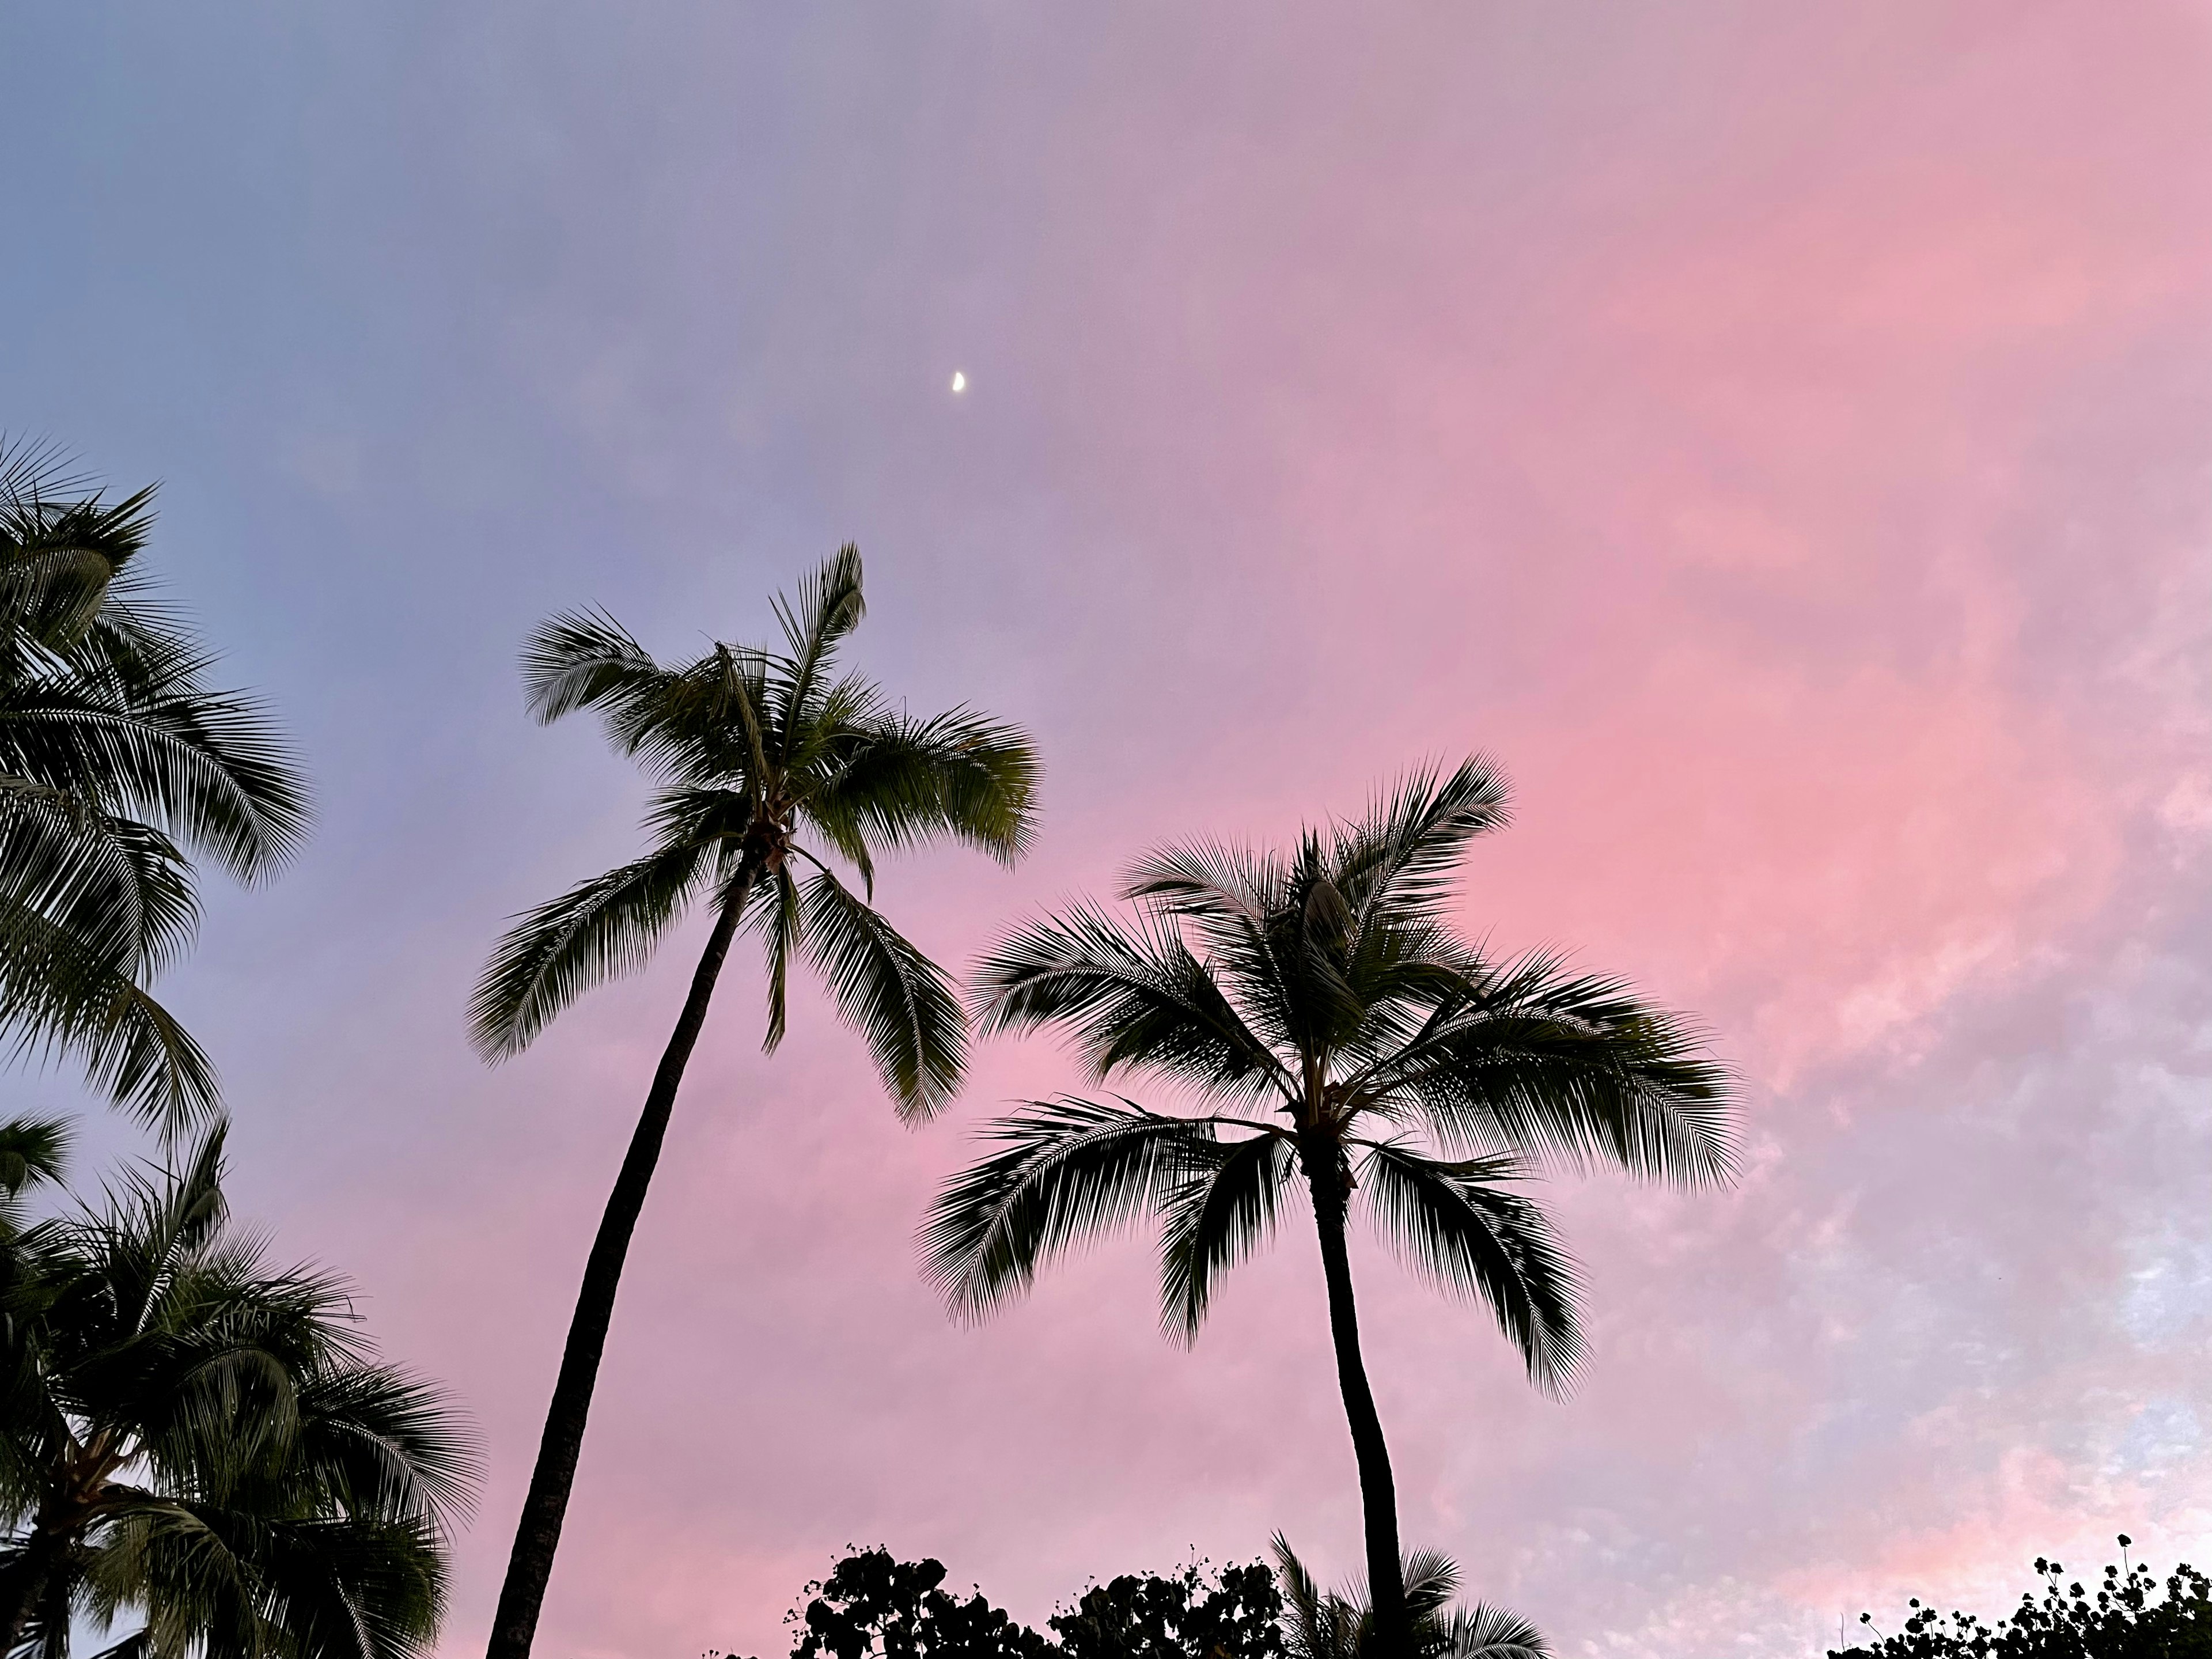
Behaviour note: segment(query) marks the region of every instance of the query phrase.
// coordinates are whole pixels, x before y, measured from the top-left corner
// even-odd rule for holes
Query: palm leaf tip
[[[1360,819],[1337,830],[1326,863],[1354,911],[1365,922],[1392,918],[1406,922],[1431,916],[1446,893],[1468,842],[1510,823],[1510,787],[1500,768],[1486,755],[1468,757],[1447,776],[1434,764],[1419,768],[1373,802]]]
[[[864,568],[858,544],[846,543],[800,581],[796,602],[787,602],[779,595],[772,604],[794,659],[804,672],[820,662],[836,642],[852,631],[865,618]]]

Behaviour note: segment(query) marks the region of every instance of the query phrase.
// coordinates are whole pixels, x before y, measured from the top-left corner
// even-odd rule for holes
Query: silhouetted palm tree
[[[713,926],[592,1245],[489,1642],[491,1659],[519,1659],[528,1651],[556,1552],[628,1243],[647,1194],[677,1091],[731,942],[742,925],[761,933],[768,955],[768,1049],[785,1031],[786,986],[794,953],[821,972],[845,1018],[860,1028],[902,1117],[914,1121],[937,1111],[956,1091],[965,1058],[959,1000],[942,972],[872,906],[874,854],[950,836],[1011,863],[1030,836],[1036,763],[1030,741],[1016,729],[963,709],[919,720],[894,708],[869,681],[832,672],[837,647],[863,617],[861,561],[848,545],[804,584],[796,605],[776,602],[786,650],[721,646],[680,668],[659,666],[626,631],[604,615],[562,615],[544,624],[525,650],[529,706],[543,723],[587,707],[600,710],[611,740],[662,782],[647,817],[653,850],[530,912],[499,945],[471,1005],[479,1049],[495,1060],[520,1051],[569,1002],[597,981],[641,965],[663,935],[696,902],[710,908]],[[857,894],[830,867],[834,859],[859,873]]]
[[[175,1173],[125,1178],[102,1208],[23,1227],[15,1195],[59,1166],[55,1125],[20,1122],[0,1127],[0,1176],[14,1176],[0,1227],[0,1345],[7,1394],[0,1432],[0,1652],[67,1659],[74,1622],[140,1616],[143,1627],[107,1653],[128,1659],[218,1652],[283,1659],[399,1659],[428,1649],[446,1605],[446,1522],[467,1500],[476,1474],[474,1449],[434,1393],[399,1371],[372,1362],[342,1284],[316,1272],[271,1270],[258,1242],[228,1227],[221,1188],[222,1127],[201,1141]]]
[[[191,856],[210,859],[244,882],[266,876],[294,849],[307,825],[305,791],[289,750],[252,700],[206,684],[211,658],[175,614],[150,600],[137,563],[154,524],[150,489],[109,503],[57,469],[51,451],[0,447],[0,1031],[21,1053],[69,1055],[120,1103],[172,1132],[214,1109],[217,1085],[206,1055],[147,988],[191,939],[198,912]]]
[[[946,1185],[925,1233],[930,1272],[957,1311],[978,1316],[1030,1283],[1041,1262],[1080,1238],[1151,1215],[1162,1222],[1163,1322],[1187,1340],[1202,1323],[1215,1277],[1269,1235],[1297,1179],[1310,1197],[1324,1266],[1337,1367],[1363,1487],[1368,1565],[1382,1653],[1397,1659],[1409,1640],[1390,1462],[1359,1348],[1346,1220],[1357,1194],[1401,1252],[1447,1289],[1486,1299],[1540,1388],[1561,1388],[1580,1363],[1577,1274],[1540,1209],[1509,1188],[1534,1162],[1614,1164],[1635,1174],[1693,1184],[1724,1179],[1733,1163],[1726,1081],[1680,1022],[1637,1000],[1616,981],[1570,975],[1545,957],[1495,964],[1455,936],[1444,915],[1449,880],[1469,839],[1503,822],[1505,787],[1479,758],[1447,776],[1417,774],[1355,823],[1306,834],[1289,857],[1207,843],[1158,851],[1138,864],[1124,891],[1136,910],[1126,922],[1088,905],[1014,930],[978,969],[973,1012],[985,1031],[1060,1027],[1098,1081],[1135,1073],[1217,1106],[1201,1115],[1163,1115],[1129,1100],[1036,1102],[987,1132],[1004,1147]]]

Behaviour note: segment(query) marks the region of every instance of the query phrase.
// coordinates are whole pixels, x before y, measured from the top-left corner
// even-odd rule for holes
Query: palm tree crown
[[[750,927],[766,948],[769,1008],[763,1046],[774,1049],[785,1030],[788,975],[795,954],[820,971],[845,1019],[860,1028],[902,1116],[911,1123],[938,1111],[956,1091],[964,1063],[965,1025],[951,981],[872,906],[877,854],[949,836],[1011,863],[1031,835],[1036,761],[1020,732],[961,708],[925,720],[911,718],[866,681],[836,670],[838,648],[863,617],[861,559],[849,544],[821,565],[791,604],[775,602],[785,649],[720,645],[683,667],[661,667],[611,618],[598,613],[556,616],[525,647],[528,703],[541,722],[595,708],[617,749],[640,761],[659,784],[647,817],[653,849],[526,914],[496,948],[471,1006],[473,1036],[488,1060],[517,1053],[585,988],[639,965],[692,902],[708,900],[714,920],[592,1246],[489,1646],[491,1659],[522,1659],[529,1651],[556,1554],[626,1252],[659,1156],[678,1091],[736,933]],[[858,893],[838,874],[832,860],[858,877]]]
[[[199,1652],[270,1655],[271,1659],[402,1659],[428,1648],[445,1607],[447,1528],[469,1501],[477,1460],[468,1438],[434,1390],[372,1358],[341,1284],[324,1273],[271,1269],[258,1241],[230,1227],[221,1188],[222,1132],[218,1126],[174,1171],[123,1180],[103,1206],[19,1228],[13,1204],[0,1221],[7,1408],[0,1423],[0,1619],[6,1651],[65,1659],[76,1626],[138,1614],[143,1626],[109,1654],[155,1659]],[[23,1182],[51,1178],[58,1161],[53,1125],[0,1126],[0,1140]]]
[[[209,687],[210,656],[176,614],[151,601],[137,562],[154,524],[150,489],[110,503],[58,471],[49,451],[0,448],[0,1028],[21,1051],[70,1055],[122,1104],[173,1129],[213,1110],[217,1090],[208,1057],[146,988],[190,941],[199,914],[191,855],[204,857],[247,883],[268,874],[295,850],[308,823],[305,792],[289,749],[252,700]]]
[[[1403,1652],[1407,1630],[1389,1463],[1359,1352],[1344,1225],[1357,1202],[1411,1263],[1445,1289],[1485,1300],[1540,1388],[1563,1389],[1581,1362],[1577,1273],[1547,1217],[1515,1187],[1540,1167],[1612,1164],[1637,1175],[1698,1185],[1725,1178],[1734,1160],[1725,1079],[1682,1021],[1640,1002],[1617,981],[1569,973],[1547,956],[1495,963],[1457,937],[1445,913],[1450,878],[1469,841],[1504,823],[1507,791],[1492,766],[1477,757],[1447,775],[1418,772],[1356,822],[1306,833],[1287,856],[1209,843],[1166,848],[1141,860],[1128,879],[1127,920],[1088,905],[1016,928],[978,968],[973,1009],[983,1030],[1061,1030],[1096,1081],[1146,1078],[1212,1109],[1162,1113],[1127,1098],[1040,1101],[986,1130],[1000,1149],[946,1186],[923,1236],[928,1271],[957,1311],[980,1315],[1030,1284],[1041,1263],[1082,1238],[1149,1217],[1159,1222],[1162,1320],[1172,1334],[1194,1339],[1218,1277],[1273,1231],[1294,1183],[1304,1186],[1322,1242],[1340,1370],[1368,1505],[1370,1570],[1385,1651]]]
[[[1012,863],[1030,840],[1036,768],[1032,747],[1017,730],[963,708],[920,720],[893,707],[874,684],[835,670],[836,650],[864,615],[859,550],[848,545],[803,584],[797,604],[775,603],[787,650],[720,645],[678,668],[658,665],[627,631],[604,613],[565,614],[549,620],[525,647],[524,670],[529,708],[543,724],[586,708],[600,712],[611,741],[661,782],[647,815],[653,850],[529,912],[500,945],[471,1006],[474,1038],[489,1060],[519,1053],[568,1004],[601,980],[636,969],[694,901],[709,895],[763,936],[769,969],[766,1047],[773,1050],[784,1032],[789,963],[796,951],[820,971],[845,1016],[860,1027],[903,1115],[927,1116],[947,1101],[962,1070],[964,1036],[957,997],[940,970],[872,907],[875,854],[949,836]],[[858,875],[858,895],[832,869],[834,858]]]

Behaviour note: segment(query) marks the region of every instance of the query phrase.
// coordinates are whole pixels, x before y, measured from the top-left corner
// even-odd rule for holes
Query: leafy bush
[[[2013,1613],[1990,1626],[1976,1615],[1960,1611],[1942,1614],[1914,1598],[1902,1630],[1869,1646],[1830,1652],[1828,1659],[2212,1659],[2212,1581],[2185,1563],[2162,1583],[2145,1566],[2125,1560],[2130,1539],[2122,1534],[2123,1564],[2106,1566],[2095,1589],[2065,1578],[2062,1563],[2039,1558],[2033,1565],[2043,1583],[2040,1597],[2030,1590]],[[1862,1623],[1872,1626],[1871,1615],[1862,1614]]]
[[[1273,1574],[1263,1564],[1225,1567],[1211,1583],[1194,1564],[1174,1577],[1123,1575],[1087,1590],[1073,1609],[1048,1620],[1068,1659],[1279,1659],[1285,1650],[1279,1623],[1284,1603]]]
[[[1212,1576],[1194,1564],[1173,1575],[1124,1575],[1088,1589],[1074,1606],[1048,1620],[1057,1641],[1017,1622],[977,1592],[963,1599],[943,1589],[946,1569],[937,1560],[898,1562],[885,1549],[854,1550],[836,1563],[826,1578],[805,1586],[805,1607],[789,1617],[799,1630],[792,1659],[1283,1659],[1282,1601],[1271,1571],[1262,1564],[1228,1567]],[[711,1652],[707,1659],[734,1659]]]
[[[880,1655],[882,1659],[1042,1659],[1053,1650],[1050,1642],[988,1603],[979,1590],[964,1601],[941,1589],[946,1568],[934,1559],[917,1563],[897,1562],[884,1549],[853,1553],[837,1563],[828,1577],[807,1587],[813,1593],[801,1614],[803,1634],[793,1650],[793,1659],[861,1659],[864,1655]]]

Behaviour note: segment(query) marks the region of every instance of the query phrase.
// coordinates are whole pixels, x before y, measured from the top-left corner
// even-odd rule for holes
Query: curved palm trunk
[[[627,1250],[659,1156],[679,1084],[699,1033],[757,868],[748,860],[720,910],[693,978],[689,995],[659,1063],[589,1255],[488,1645],[488,1659],[524,1659],[529,1654],[561,1534]]]
[[[1362,1492],[1368,1574],[1377,1659],[1411,1659],[1412,1642],[1405,1598],[1394,1483],[1387,1445],[1360,1351],[1355,1303],[1346,1243],[1348,1181],[1340,1169],[1323,1169],[1310,1159],[1308,1170],[1328,1289],[1331,1325],[1340,1388],[1353,1443]]]

